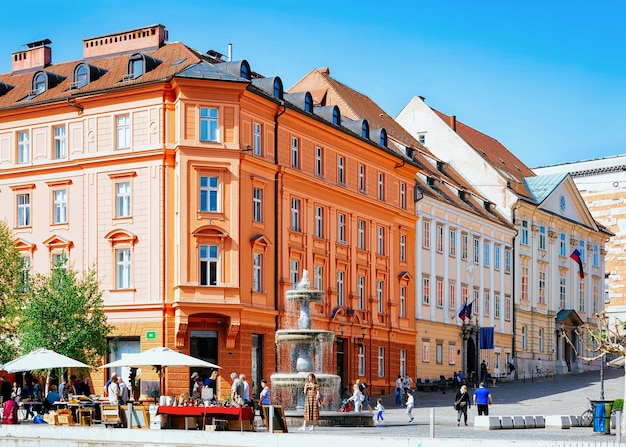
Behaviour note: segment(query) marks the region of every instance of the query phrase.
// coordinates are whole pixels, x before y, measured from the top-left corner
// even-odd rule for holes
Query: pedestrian
[[[5,376],[0,376],[1,385],[0,388],[0,393],[2,397],[2,402],[6,402],[10,400],[11,399],[12,389],[11,383],[7,380]]]
[[[117,382],[117,374],[113,373],[110,379],[110,382],[107,389],[107,394],[110,405],[117,405],[119,402],[120,391],[119,386]]]
[[[11,398],[17,403],[19,403],[21,399],[21,388],[17,382],[13,382],[13,386],[11,394]]]
[[[375,408],[376,412],[376,422],[379,423],[384,421],[383,414],[384,410],[385,410],[383,405],[382,404],[382,398],[378,398],[377,400],[377,404]]]
[[[119,389],[119,403],[123,405],[127,404],[127,403],[129,399],[129,389],[128,387],[122,378],[123,377],[118,377],[117,382]]]
[[[464,423],[467,427],[467,412],[471,404],[470,398],[468,392],[466,385],[462,385],[460,389],[457,393],[455,398],[454,407],[457,412],[457,426],[460,426],[461,417],[464,416]]]
[[[408,373],[407,375],[406,373],[404,380],[403,379],[403,384],[405,392],[407,391],[411,391],[413,382],[413,380]]]
[[[361,391],[358,383],[353,384],[353,393],[351,397],[347,400],[354,402],[355,412],[361,412],[362,410],[363,403],[364,399],[364,395]]]
[[[307,378],[307,382],[304,387],[305,402],[303,418],[303,425],[297,430],[305,430],[308,421],[311,424],[309,430],[314,430],[315,427],[319,418],[319,400],[320,396],[319,391],[319,386],[317,382],[315,374],[309,373]]]
[[[478,415],[483,415],[483,413],[486,417],[489,413],[489,405],[492,404],[492,397],[488,388],[485,388],[485,382],[481,381],[478,389],[474,393],[473,401],[476,406],[478,411]]]
[[[395,403],[398,408],[402,407],[402,391],[400,387],[396,387],[395,390]]]
[[[414,419],[412,415],[412,411],[414,407],[414,399],[413,392],[409,389],[406,393],[406,412],[409,418],[409,422],[412,423]]]
[[[363,403],[363,407],[368,409],[371,412],[369,413],[373,412],[370,402],[370,397],[368,384],[364,381],[361,388],[361,391],[364,397]]]
[[[481,363],[480,367],[481,369],[480,373],[481,375],[481,381],[486,382],[487,380],[488,373],[487,371],[487,367],[485,362],[484,359]]]
[[[231,392],[231,398],[233,402],[242,405],[243,403],[243,398],[245,389],[243,383],[236,372],[232,372],[230,376],[232,381]]]
[[[262,389],[259,395],[258,408],[259,406],[260,414],[264,426],[268,427],[265,420],[265,415],[263,410],[263,406],[267,406],[271,405],[271,392],[267,382],[264,378],[261,382]]]
[[[210,394],[207,400],[217,401],[218,392],[217,394],[218,375],[219,375],[217,370],[213,370],[210,376],[204,380],[204,386],[207,390],[210,389],[211,391],[210,393],[207,391],[207,395]]]
[[[244,405],[248,406],[252,406],[252,402],[250,398],[250,388],[248,383],[246,379],[247,379],[246,375],[242,372],[239,376],[239,378],[243,384],[244,390],[243,395],[243,399]]]

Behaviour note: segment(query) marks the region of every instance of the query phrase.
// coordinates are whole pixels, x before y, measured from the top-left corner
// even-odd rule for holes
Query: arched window
[[[338,107],[334,107],[332,115],[332,123],[339,126],[341,123],[341,116],[340,111]]]
[[[39,94],[45,92],[47,88],[47,78],[45,74],[46,73],[40,72],[34,76],[33,83],[33,90],[35,94]]]
[[[361,136],[365,138],[369,138],[369,127],[368,122],[364,120],[361,127]]]
[[[305,97],[304,109],[306,112],[313,113],[313,99],[311,94],[309,93],[311,92],[306,92]]]
[[[83,64],[81,64],[76,67],[74,74],[74,88],[81,88],[89,83],[89,73],[87,67]]]
[[[244,59],[241,64],[240,76],[245,79],[250,79],[251,77],[251,72],[249,64]]]
[[[387,147],[387,133],[385,129],[381,129],[380,133],[379,142],[381,146],[386,147]]]
[[[132,79],[136,79],[145,73],[145,65],[144,60],[141,54],[135,54],[129,59],[128,68],[128,76]]]
[[[277,76],[274,80],[273,89],[273,94],[275,98],[279,99],[283,99],[283,88],[282,81]]]

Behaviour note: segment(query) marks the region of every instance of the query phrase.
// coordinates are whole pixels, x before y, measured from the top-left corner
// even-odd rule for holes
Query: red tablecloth
[[[219,406],[205,407],[183,406],[159,406],[157,410],[157,414],[161,414],[175,416],[196,416],[201,417],[206,415],[212,417],[220,419],[244,421],[253,419],[252,409],[249,407],[223,407]]]

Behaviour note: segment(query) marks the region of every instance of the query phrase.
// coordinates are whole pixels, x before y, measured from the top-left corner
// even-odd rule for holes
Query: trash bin
[[[610,427],[611,423],[610,419],[612,406],[614,401],[591,401],[594,406],[594,420],[593,429],[594,433],[610,434]]]

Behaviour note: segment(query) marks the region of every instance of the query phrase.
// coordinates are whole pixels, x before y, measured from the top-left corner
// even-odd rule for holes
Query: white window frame
[[[29,227],[31,226],[31,192],[21,192],[16,194],[17,220],[16,225],[18,228]]]
[[[430,282],[430,277],[428,276],[423,276],[422,281],[422,304],[429,305],[430,303],[430,295],[431,291]]]
[[[323,149],[320,147],[316,147],[315,150],[315,164],[316,176],[322,178],[324,177],[323,154]]]
[[[290,263],[290,280],[292,284],[292,289],[296,289],[299,282],[301,278],[300,275],[300,261],[298,260],[291,260]]]
[[[402,318],[406,318],[406,287],[407,286],[401,285],[399,289],[399,317]]]
[[[260,223],[264,222],[263,221],[263,189],[258,187],[253,187],[253,221]]]
[[[301,231],[300,222],[300,209],[301,203],[300,199],[292,198],[291,201],[291,230],[299,232]]]
[[[384,378],[385,376],[385,348],[381,346],[378,347],[377,363],[378,377],[380,378]]]
[[[407,361],[407,350],[405,349],[400,349],[400,353],[399,351],[400,357],[399,361],[400,371],[400,375],[403,377],[407,376],[406,375]]]
[[[200,212],[220,212],[220,196],[221,192],[220,190],[221,186],[220,177],[213,175],[201,175],[199,178],[199,203],[198,208]]]
[[[385,254],[385,228],[382,226],[378,226],[377,233],[377,252],[380,256]]]
[[[337,161],[337,181],[339,185],[344,186],[345,186],[346,182],[345,181],[345,158],[342,156],[338,156]]]
[[[122,115],[118,115],[115,117],[116,129],[116,149],[127,149],[131,147],[131,123],[129,114],[124,114]]]
[[[365,220],[361,219],[359,219],[357,223],[357,248],[361,250],[365,250],[366,249],[365,242],[365,237],[366,225]]]
[[[363,275],[358,275],[357,278],[357,309],[360,310],[364,310],[365,308],[365,276]]]
[[[425,363],[429,363],[430,361],[430,342],[428,341],[422,341],[422,362]]]
[[[253,154],[257,156],[262,156],[262,125],[257,122],[253,122]]]
[[[359,192],[364,193],[366,193],[366,183],[365,178],[366,172],[365,167],[363,164],[359,164],[358,167],[358,178]]]
[[[127,218],[131,216],[131,181],[121,181],[115,183],[115,218]]]
[[[219,247],[215,244],[201,244],[199,247],[199,271],[198,284],[201,286],[217,286],[219,283],[220,272],[219,257]]]
[[[376,288],[377,306],[377,311],[380,315],[384,313],[384,281],[380,280],[377,280]]]
[[[379,171],[378,176],[378,200],[384,201],[385,199],[385,174]]]
[[[344,306],[345,304],[345,272],[341,270],[337,270],[337,294],[338,306]]]
[[[406,246],[407,236],[404,234],[400,234],[399,243],[400,244],[399,251],[399,261],[402,262],[406,262]]]
[[[131,247],[121,247],[115,249],[116,271],[115,279],[116,283],[116,289],[131,289],[132,258]]]
[[[204,142],[220,142],[219,121],[219,108],[215,107],[200,107],[199,112],[199,141]]]
[[[259,293],[263,293],[263,254],[258,252],[253,252],[253,292]]]
[[[17,131],[17,163],[21,164],[30,163],[30,135],[29,131]]]
[[[366,369],[365,365],[366,357],[366,346],[363,344],[359,344],[358,347],[358,372],[359,376],[365,376],[366,374]]]
[[[456,248],[457,240],[457,233],[456,229],[450,229],[449,234],[449,239],[450,237],[449,244],[449,255],[452,257],[456,257],[456,253],[457,247]]]
[[[431,232],[431,221],[426,219],[427,220],[423,220],[422,228],[423,232],[422,237],[423,237],[422,244],[423,248],[428,249],[430,249],[431,241],[430,242]]]
[[[346,217],[345,213],[338,213],[337,216],[337,239],[338,243],[342,244],[346,244]]]
[[[400,208],[404,210],[408,209],[407,208],[406,189],[406,183],[400,181],[399,186],[399,194]]]
[[[324,236],[324,211],[322,207],[320,206],[315,206],[314,210],[315,212],[315,237],[319,238],[323,238]]]
[[[53,224],[64,224],[68,222],[67,205],[68,207],[67,195],[68,191],[64,188],[62,189],[56,189],[52,191],[53,199]]]
[[[66,125],[60,125],[58,126],[53,126],[53,159],[63,159],[67,158],[67,144]]]
[[[296,137],[292,137],[291,140],[291,166],[294,168],[299,168],[300,164],[299,155],[299,139]]]

